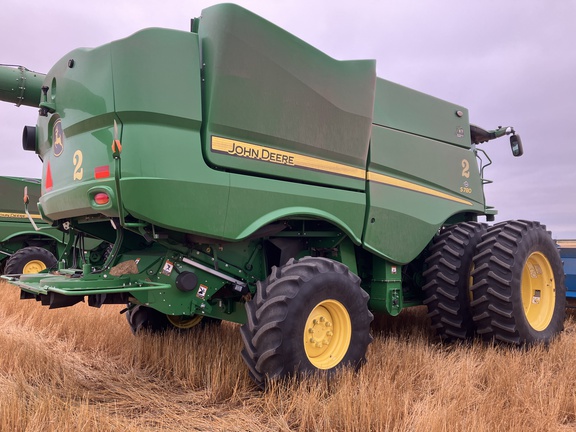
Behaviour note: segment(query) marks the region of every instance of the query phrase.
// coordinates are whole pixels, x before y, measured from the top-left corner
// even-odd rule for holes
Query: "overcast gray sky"
[[[496,220],[519,219],[537,220],[546,224],[556,238],[576,238],[576,144],[573,130],[576,113],[576,0],[359,0],[353,1],[329,0],[238,0],[236,2],[289,31],[333,57],[342,60],[376,58],[378,76],[469,108],[471,122],[488,129],[511,124],[522,137],[525,154],[520,158],[512,157],[507,137],[482,145],[494,162],[484,174],[495,182],[485,188],[487,202],[500,210]],[[45,74],[57,60],[73,49],[80,47],[94,47],[129,35],[144,27],[165,27],[189,31],[191,18],[199,16],[202,9],[220,2],[205,0],[176,0],[148,1],[100,0],[96,2],[61,0],[38,2],[3,0],[2,5],[3,22],[0,31],[0,63],[21,65]],[[36,124],[37,110],[27,107],[16,108],[2,102],[0,106],[0,136],[1,140],[0,175],[41,177],[41,164],[37,156],[21,149],[22,126]]]

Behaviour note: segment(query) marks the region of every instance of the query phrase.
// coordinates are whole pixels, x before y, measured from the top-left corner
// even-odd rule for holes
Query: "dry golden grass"
[[[378,431],[556,431],[571,430],[576,427],[576,388],[575,383],[576,321],[569,311],[565,332],[547,348],[537,347],[525,350],[485,346],[479,343],[450,346],[440,345],[430,334],[423,309],[406,310],[400,317],[377,320],[374,326],[374,341],[368,351],[368,364],[358,373],[344,371],[331,384],[319,379],[277,383],[266,393],[255,390],[239,355],[242,345],[237,326],[227,324],[196,333],[138,337],[132,335],[119,306],[106,306],[96,310],[83,304],[60,310],[50,310],[31,300],[18,301],[18,289],[0,282],[0,431],[13,431]]]

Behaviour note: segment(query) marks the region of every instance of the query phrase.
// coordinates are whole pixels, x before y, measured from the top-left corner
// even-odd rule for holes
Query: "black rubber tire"
[[[471,304],[477,332],[486,341],[496,341],[519,345],[525,345],[539,342],[548,343],[556,335],[563,330],[566,304],[563,265],[555,244],[545,227],[538,222],[534,222],[518,220],[505,222],[492,226],[484,236],[482,242],[478,246],[478,253],[474,259],[473,284],[472,288],[473,300]],[[530,308],[544,308],[546,319],[535,318]],[[531,288],[532,283],[541,289]],[[523,300],[523,291],[528,301]]]
[[[308,257],[299,260],[290,259],[283,267],[273,267],[272,272],[266,280],[258,283],[255,297],[246,303],[247,321],[240,329],[244,345],[242,356],[248,367],[250,376],[259,387],[264,389],[268,379],[305,375],[320,371],[311,361],[306,352],[304,338],[307,321],[313,311],[326,302],[338,301],[339,307],[349,315],[348,330],[351,330],[347,347],[341,344],[343,356],[336,365],[322,369],[328,378],[341,366],[350,366],[357,369],[366,361],[365,356],[367,348],[372,339],[369,325],[374,318],[367,305],[369,296],[360,286],[360,278],[349,271],[344,264],[326,258]]]
[[[16,252],[6,261],[5,274],[23,274],[26,268],[33,262],[40,262],[49,270],[57,270],[58,264],[56,257],[49,251],[43,248],[34,246],[30,246],[21,249]]]
[[[138,334],[145,331],[153,333],[167,331],[169,322],[164,314],[152,308],[141,305],[137,305],[133,306],[129,305],[126,315],[127,320],[133,334],[137,335]]]
[[[443,229],[434,239],[426,259],[426,269],[423,274],[425,281],[423,288],[424,296],[424,303],[427,307],[431,325],[441,339],[447,342],[469,339],[474,336],[474,324],[470,304],[470,277],[477,244],[481,241],[482,236],[487,230],[487,225],[476,222],[462,222]]]
[[[197,325],[190,327],[181,327],[173,325],[165,314],[157,310],[147,306],[141,305],[128,305],[128,309],[126,312],[126,318],[133,334],[136,335],[144,331],[152,333],[159,333],[167,331],[188,331],[207,328],[206,326],[218,325],[221,324],[221,320],[208,317],[204,317],[199,321]]]

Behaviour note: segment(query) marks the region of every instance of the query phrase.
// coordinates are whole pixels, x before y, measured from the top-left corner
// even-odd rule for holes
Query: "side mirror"
[[[521,140],[519,135],[514,134],[510,136],[510,143],[513,156],[518,157],[523,155],[523,149]]]

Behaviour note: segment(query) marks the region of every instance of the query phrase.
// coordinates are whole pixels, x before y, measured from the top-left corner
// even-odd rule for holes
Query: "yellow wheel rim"
[[[526,318],[531,327],[537,331],[541,331],[547,328],[551,321],[554,313],[556,296],[554,275],[550,264],[547,258],[541,252],[534,252],[528,258],[523,268],[521,284],[522,302]]]
[[[326,370],[334,367],[340,363],[348,350],[350,343],[352,333],[352,329],[350,317],[346,309],[340,302],[333,300],[326,300],[319,303],[311,312],[306,322],[304,333],[304,346],[306,355],[308,359],[316,368]]]
[[[46,269],[47,268],[44,262],[43,262],[39,260],[31,260],[24,265],[23,270],[23,274],[34,274]]]
[[[181,329],[188,329],[193,327],[199,324],[204,317],[200,315],[186,316],[179,316],[167,315],[168,321],[175,327]]]

